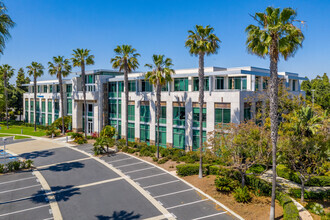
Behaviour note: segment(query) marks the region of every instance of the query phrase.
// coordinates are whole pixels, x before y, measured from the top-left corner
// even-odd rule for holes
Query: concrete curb
[[[230,209],[228,207],[216,200],[212,197],[209,195],[205,193],[201,190],[194,186],[188,182],[168,171],[163,168],[156,165],[150,162],[144,160],[135,156],[122,152],[121,153],[131,157],[133,157],[137,159],[145,162],[160,169],[169,174],[180,180],[194,189],[212,201],[223,208],[238,219],[243,220],[245,219],[243,218]]]

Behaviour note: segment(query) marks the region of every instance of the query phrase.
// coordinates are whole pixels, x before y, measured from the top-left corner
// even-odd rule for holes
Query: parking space
[[[32,171],[24,171],[0,176],[0,219],[51,219],[53,218],[48,200],[46,195],[42,187],[37,178],[33,175]]]

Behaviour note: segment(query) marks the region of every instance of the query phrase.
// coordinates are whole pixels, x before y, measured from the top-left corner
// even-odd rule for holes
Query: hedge
[[[306,191],[305,189],[304,194],[304,198],[307,199],[327,200],[330,200],[330,190],[322,191],[318,192]],[[292,197],[297,198],[301,198],[301,189],[290,189],[290,191],[289,192]]]
[[[283,216],[284,220],[299,220],[299,212],[297,208],[290,197],[288,195],[281,192],[277,192],[276,195],[276,199],[278,200],[280,204],[283,208]]]
[[[181,164],[176,166],[178,176],[186,176],[195,175],[199,174],[199,164]],[[209,173],[209,165],[203,165],[203,174],[206,175]]]
[[[301,184],[301,181],[297,173],[293,172],[292,170],[288,168],[284,165],[280,164],[281,165],[277,165],[277,175],[283,178],[290,180],[299,184]],[[314,176],[304,185],[309,186],[330,186],[330,177],[328,176]]]

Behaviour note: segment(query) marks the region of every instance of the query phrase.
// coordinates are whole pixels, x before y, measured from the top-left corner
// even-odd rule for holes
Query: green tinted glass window
[[[135,121],[135,105],[128,105],[128,120],[133,121]]]
[[[166,147],[166,127],[162,126],[159,126],[159,145],[163,147]],[[155,134],[155,144],[157,144],[157,126],[154,128],[156,129]]]
[[[200,109],[198,107],[194,107],[193,110],[193,127],[199,127],[199,117]],[[203,128],[206,128],[206,108],[203,108],[202,118],[202,122],[203,124],[202,123]]]
[[[140,105],[140,121],[143,122],[150,122],[150,106],[148,105]]]
[[[185,107],[173,107],[173,125],[181,126],[185,126]]]
[[[173,147],[176,148],[183,149],[184,151],[185,147],[185,129],[181,128],[173,128]]]
[[[200,134],[199,130],[193,130],[193,146],[192,146],[194,151],[199,149],[199,134]],[[206,142],[206,131],[203,131],[203,132],[202,136],[203,135],[202,139],[203,143]]]
[[[145,124],[141,124],[140,127],[140,141],[141,141],[145,142],[149,144],[150,142],[150,126]]]
[[[128,140],[131,141],[135,141],[135,127],[134,123],[128,123]]]

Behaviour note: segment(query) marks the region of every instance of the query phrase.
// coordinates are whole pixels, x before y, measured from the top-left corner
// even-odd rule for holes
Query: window
[[[174,81],[174,91],[188,91],[188,78],[175,78]]]
[[[199,107],[194,107],[193,110],[193,127],[199,127],[199,116],[200,111]],[[202,117],[202,124],[203,128],[206,128],[206,108],[203,108]],[[196,106],[199,104],[195,104]]]
[[[263,78],[263,88],[265,91],[268,87],[268,79],[267,78]]]
[[[43,99],[42,104],[42,112],[45,112],[46,110],[46,103]]]
[[[56,85],[56,90],[58,94],[60,91],[60,85]]]
[[[124,93],[124,85],[122,81],[121,81],[119,82],[118,83],[118,97],[121,97],[122,93],[123,91]]]
[[[199,149],[200,145],[199,147],[199,134],[200,134],[199,130],[193,130],[193,145],[192,147],[194,151]],[[202,141],[203,143],[206,142],[206,131],[203,131],[202,134]]]
[[[51,125],[52,123],[52,115],[50,114],[48,114],[48,125]]]
[[[66,87],[66,91],[67,93],[71,93],[72,91],[72,84],[67,84]]]
[[[159,126],[159,145],[163,147],[166,147],[166,127],[162,126]],[[155,140],[156,140],[155,144],[157,145],[157,126],[154,128],[156,129],[155,136]]]
[[[176,148],[183,149],[184,151],[185,147],[185,129],[181,128],[173,128],[173,147]]]
[[[141,91],[144,92],[151,92],[152,90],[152,86],[149,82],[148,80],[142,80],[142,86]]]
[[[30,123],[33,124],[34,122],[34,112],[30,112]]]
[[[52,100],[48,100],[48,113],[52,113]]]
[[[141,141],[145,142],[149,144],[150,142],[150,126],[145,124],[141,124],[140,127],[140,141]]]
[[[36,113],[36,124],[39,125],[40,125],[40,114],[38,113]]]
[[[25,111],[25,122],[28,123],[28,111]]]
[[[224,77],[216,77],[216,82],[215,89],[218,90],[223,90],[224,88]]]
[[[160,106],[161,110],[160,109],[159,123],[162,124],[166,124],[166,106]],[[156,106],[156,113],[155,115],[157,119],[157,104]],[[156,122],[157,124],[157,121]]]
[[[93,117],[93,104],[87,104],[88,108],[88,117]]]
[[[58,114],[59,112],[59,101],[57,100],[56,99],[54,103],[55,109],[55,114]]]
[[[141,101],[140,110],[140,121],[143,122],[150,122],[150,109],[149,102],[144,103],[142,102]]]
[[[109,96],[110,97],[117,97],[117,86],[116,82],[110,82],[109,85],[109,90],[108,88]]]
[[[128,81],[128,84],[129,92],[135,92],[136,90],[136,82],[134,81]]]
[[[255,91],[258,91],[259,89],[259,85],[260,81],[259,77],[256,76],[255,79]]]
[[[244,120],[246,121],[251,119],[251,103],[244,103]]]
[[[28,100],[25,100],[25,110],[28,110],[29,107],[28,104],[29,103]]]
[[[39,94],[41,91],[41,86],[40,85],[38,86],[37,87],[38,90],[37,90]]]
[[[185,107],[173,107],[173,125],[181,126],[185,126]]]
[[[134,123],[128,123],[128,140],[131,141],[135,141],[135,127]]]
[[[121,118],[121,100],[118,100],[118,118]]]
[[[49,87],[49,93],[52,93],[53,91],[53,86],[51,84]]]
[[[46,115],[47,114],[43,113],[41,115],[41,125],[44,125],[45,127],[46,123]]]
[[[34,101],[32,99],[30,102],[30,110],[34,110]]]
[[[161,91],[168,91],[168,82],[165,82],[165,85],[163,85]]]
[[[292,80],[292,91],[296,91],[296,80]]]
[[[246,77],[229,77],[228,80],[228,88],[230,89],[234,89],[241,90],[241,89],[245,90],[247,88],[247,84]]]
[[[109,102],[109,117],[112,118],[117,118],[117,100],[115,99],[110,99]]]
[[[47,93],[47,85],[44,85],[43,88],[43,92],[46,93]]]
[[[40,103],[38,99],[36,102],[36,111],[39,112],[40,110]]]
[[[230,103],[215,103],[215,126],[219,126],[219,124],[225,124],[230,123],[231,119],[231,114]]]
[[[135,105],[130,105],[129,103],[128,108],[128,120],[133,121],[135,121]]]
[[[95,76],[93,75],[86,75],[85,78],[85,82],[86,84],[90,84],[94,83],[95,79]]]
[[[72,99],[67,99],[67,114],[72,114]]]
[[[193,80],[193,91],[199,91],[199,79],[198,77],[194,77]],[[209,79],[210,78],[206,77],[204,79],[204,91],[208,91],[209,89]]]

